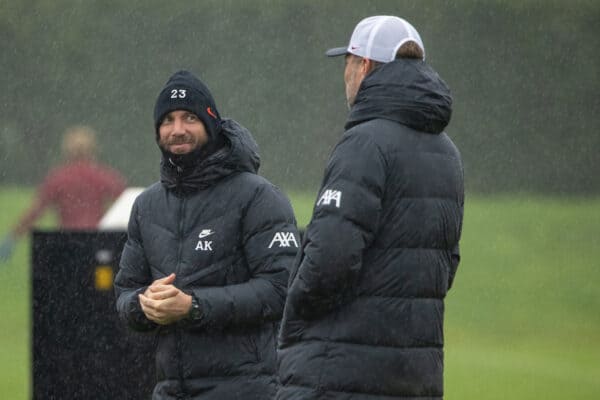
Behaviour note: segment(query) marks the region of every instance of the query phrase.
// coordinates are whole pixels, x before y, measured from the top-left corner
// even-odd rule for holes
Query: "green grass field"
[[[462,259],[454,286],[449,294],[446,305],[446,331],[445,398],[449,400],[480,399],[596,399],[600,394],[600,292],[597,287],[600,278],[600,199],[550,198],[519,196],[471,197],[467,199],[465,221],[461,245]],[[28,241],[24,240],[19,245],[14,258],[8,264],[0,264],[0,321],[0,397],[17,400],[29,398],[30,388],[29,256]],[[31,190],[0,189],[0,234],[5,233],[28,204]],[[315,195],[292,194],[292,200],[301,226],[307,224]],[[42,222],[42,226],[52,226],[51,215]]]

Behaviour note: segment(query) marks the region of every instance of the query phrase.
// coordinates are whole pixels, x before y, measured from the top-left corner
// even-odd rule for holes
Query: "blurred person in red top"
[[[62,151],[66,163],[50,171],[38,189],[34,202],[21,218],[19,222],[5,238],[0,245],[0,261],[5,261],[10,258],[17,240],[23,235],[29,231],[39,217],[49,208],[53,208],[57,213],[59,219],[60,229],[71,230],[84,230],[96,228],[108,205],[116,199],[126,187],[125,179],[116,171],[95,161],[96,148],[95,133],[89,126],[74,126],[66,130],[63,138]]]

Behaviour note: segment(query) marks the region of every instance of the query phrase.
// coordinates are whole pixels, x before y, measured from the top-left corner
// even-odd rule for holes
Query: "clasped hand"
[[[177,321],[187,316],[191,307],[191,296],[185,293],[173,285],[175,278],[175,274],[173,273],[168,276],[154,281],[146,290],[143,294],[139,294],[139,299],[142,310],[148,319],[162,325],[167,325]]]

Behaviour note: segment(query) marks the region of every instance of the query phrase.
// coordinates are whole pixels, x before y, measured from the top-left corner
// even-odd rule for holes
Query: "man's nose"
[[[185,128],[183,120],[180,118],[176,118],[174,119],[173,128],[173,134],[181,134],[185,133]]]

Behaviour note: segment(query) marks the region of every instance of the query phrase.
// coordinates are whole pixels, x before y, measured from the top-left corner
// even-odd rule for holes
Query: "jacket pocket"
[[[225,279],[231,266],[231,264],[235,257],[233,256],[229,256],[213,264],[203,268],[201,268],[187,275],[180,280],[181,287],[218,286],[223,286],[226,284]]]

